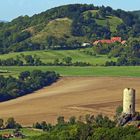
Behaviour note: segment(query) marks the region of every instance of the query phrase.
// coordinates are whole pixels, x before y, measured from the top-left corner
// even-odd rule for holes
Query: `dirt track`
[[[34,93],[17,99],[2,103],[0,103],[0,117],[5,118],[10,117],[14,117],[16,120],[24,125],[30,125],[37,121],[45,120],[48,122],[55,123],[57,116],[64,115],[66,119],[70,116],[78,116],[91,113],[97,115],[95,114],[101,113],[112,117],[117,106],[122,104],[122,90],[126,87],[134,87],[137,91],[137,95],[136,110],[140,111],[140,97],[140,78],[123,78],[103,77],[64,77],[56,83],[51,86],[38,91]]]

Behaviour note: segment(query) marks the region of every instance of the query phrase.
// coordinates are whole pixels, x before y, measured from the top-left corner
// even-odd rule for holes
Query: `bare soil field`
[[[44,120],[51,123],[55,123],[58,116],[64,115],[67,120],[71,116],[79,116],[87,114],[92,114],[96,115],[100,113],[113,117],[117,106],[122,104],[122,93],[123,89],[127,87],[131,87],[135,88],[137,92],[136,97],[137,98],[136,103],[136,107],[137,111],[140,111],[140,78],[125,78],[119,77],[121,78],[115,77],[62,77],[59,81],[50,86],[37,91],[37,92],[6,102],[0,103],[0,117],[3,118],[13,117],[20,123],[24,125],[31,125],[36,122],[39,121],[39,122]]]

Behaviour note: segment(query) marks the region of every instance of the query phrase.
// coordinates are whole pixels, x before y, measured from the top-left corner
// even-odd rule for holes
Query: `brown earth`
[[[80,116],[86,114],[93,114],[95,115],[101,113],[108,116],[113,117],[115,110],[117,106],[122,104],[122,90],[127,87],[132,87],[136,89],[137,91],[136,99],[137,97],[136,106],[137,111],[140,111],[140,78],[127,78],[105,77],[63,77],[57,82],[51,86],[40,90],[32,94],[9,101],[0,104],[0,117],[2,118],[13,117],[19,122],[24,125],[30,125],[35,122],[40,121],[39,122],[44,120],[51,123],[55,123],[58,116],[63,115],[67,120],[71,116]]]

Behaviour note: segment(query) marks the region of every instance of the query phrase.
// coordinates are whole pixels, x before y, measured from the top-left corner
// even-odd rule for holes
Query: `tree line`
[[[45,63],[41,61],[40,57],[39,57],[36,55],[26,55],[22,54],[17,56],[16,57],[16,58],[0,59],[0,66],[91,66],[91,64],[86,62],[79,61],[73,62],[72,57],[65,57],[61,59],[63,60],[58,59],[60,58],[55,58],[53,62],[49,62]]]
[[[140,133],[138,128],[134,126],[116,127],[116,122],[112,120],[111,120],[106,116],[100,114],[96,116],[92,115],[86,115],[82,120],[80,116],[78,120],[75,116],[70,117],[68,121],[67,122],[63,116],[59,116],[57,119],[57,123],[54,125],[48,124],[44,121],[40,123],[38,123],[38,122],[33,125],[34,128],[41,129],[47,133],[40,136],[36,136],[30,139],[33,140],[57,140],[55,139],[60,140],[138,140],[140,136]]]
[[[44,64],[40,59],[38,56],[34,55],[26,55],[23,54],[19,55],[14,58],[0,59],[0,66],[35,66],[44,65]]]
[[[17,78],[10,76],[8,77],[0,76],[0,102],[6,101],[12,99],[28,94],[33,92],[39,89],[40,89],[45,86],[48,86],[53,83],[59,78],[59,74],[55,73],[56,72],[50,71],[45,72],[38,70],[35,70],[31,71],[27,71],[21,72]]]

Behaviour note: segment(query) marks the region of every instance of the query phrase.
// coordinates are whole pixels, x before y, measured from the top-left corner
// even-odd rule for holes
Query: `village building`
[[[86,47],[91,45],[92,44],[86,42],[81,45],[82,47]]]
[[[112,37],[111,39],[101,40],[97,40],[92,44],[95,45],[96,45],[100,43],[103,44],[111,44],[117,42],[122,43],[120,44],[125,44],[126,42],[124,39],[123,41],[121,37]]]

